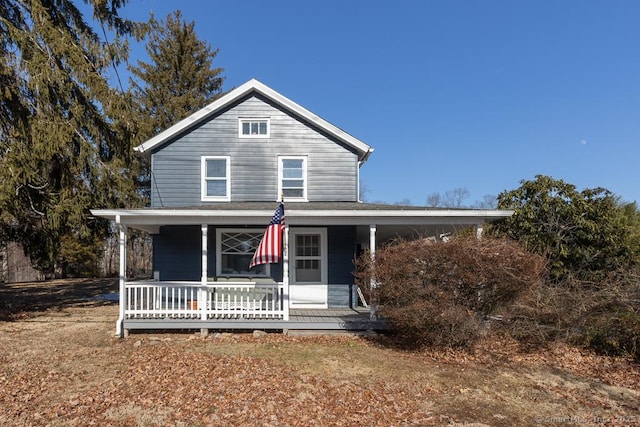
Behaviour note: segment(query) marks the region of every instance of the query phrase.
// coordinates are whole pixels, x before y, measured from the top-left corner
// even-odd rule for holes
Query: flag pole
[[[290,304],[289,297],[289,232],[289,226],[287,221],[285,221],[283,241],[283,311],[283,321],[289,321],[289,308]],[[284,203],[284,193],[281,193],[280,203]]]
[[[277,308],[282,312],[283,320],[289,320],[289,277],[288,254],[288,227],[285,220],[286,216],[284,202],[284,195],[282,195],[282,200],[273,215],[261,239],[249,264],[249,270],[258,265],[262,264],[283,262],[282,271],[282,282],[277,284],[278,293],[277,298],[273,302],[278,301],[280,306]]]

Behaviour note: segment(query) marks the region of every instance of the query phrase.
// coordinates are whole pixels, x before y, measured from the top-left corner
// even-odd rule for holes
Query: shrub
[[[501,323],[503,330],[513,337],[523,342],[539,345],[553,340],[557,340],[585,346],[601,354],[614,355],[628,355],[640,362],[640,284],[637,273],[631,270],[611,274],[596,281],[589,281],[569,278],[559,283],[540,283],[521,294],[515,303],[502,311],[505,321]]]
[[[630,355],[636,362],[640,362],[640,314],[631,312],[623,312],[621,313],[613,313],[609,316],[600,316],[595,318],[588,325],[581,337],[581,341],[589,347],[601,354],[614,355]]]
[[[375,262],[371,262],[369,255],[365,253],[357,262],[357,279],[362,289],[369,290],[369,297],[378,307],[379,313],[385,320],[391,331],[413,345],[467,347],[477,340],[483,329],[483,320],[500,308],[511,304],[521,293],[540,281],[545,263],[542,257],[526,252],[515,242],[504,239],[488,238],[460,237],[446,243],[432,241],[425,239],[410,241],[398,240],[376,252]],[[376,278],[377,286],[371,291],[368,285],[372,279]]]
[[[575,319],[570,319],[573,332],[570,336],[573,342],[584,345],[602,354],[632,356],[636,362],[640,362],[640,283],[638,274],[631,270],[618,274],[614,274],[598,283],[593,290],[592,286],[584,286],[585,289],[575,292],[579,297],[577,307],[584,307],[576,313]]]

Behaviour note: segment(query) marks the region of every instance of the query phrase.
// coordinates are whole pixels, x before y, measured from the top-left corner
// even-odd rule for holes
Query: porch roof
[[[440,225],[459,226],[476,225],[511,216],[514,211],[508,210],[454,209],[362,203],[358,202],[315,202],[297,203],[291,202],[286,205],[286,223],[293,226],[344,225],[372,225],[395,226]],[[277,206],[276,202],[229,202],[196,207],[174,208],[110,209],[94,209],[90,212],[96,216],[116,221],[133,228],[144,230],[153,233],[157,233],[162,225],[197,225],[205,223],[216,225],[248,225],[265,226],[271,218]]]

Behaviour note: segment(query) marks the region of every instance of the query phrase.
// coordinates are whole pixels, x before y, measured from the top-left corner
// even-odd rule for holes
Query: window
[[[283,195],[285,200],[294,201],[298,200],[303,201],[307,201],[307,176],[306,157],[279,157],[279,194]]]
[[[249,271],[249,265],[254,254],[262,238],[264,231],[250,230],[243,229],[235,230],[231,229],[225,230],[217,230],[217,275],[222,276],[270,276],[269,264],[257,265]]]
[[[258,119],[254,118],[248,119],[241,118],[239,121],[239,138],[268,138],[270,134],[270,120],[266,118],[262,118]]]
[[[326,228],[307,228],[293,227],[290,232],[291,246],[290,248],[292,281],[293,285],[308,285],[327,284],[328,265],[327,232]]]
[[[202,180],[201,184],[202,190],[201,194],[202,200],[217,201],[230,201],[230,157],[222,157],[202,156],[201,172]]]
[[[320,234],[300,234],[295,236],[295,272],[296,282],[321,282],[322,278],[321,271],[321,265],[322,259],[320,251]]]

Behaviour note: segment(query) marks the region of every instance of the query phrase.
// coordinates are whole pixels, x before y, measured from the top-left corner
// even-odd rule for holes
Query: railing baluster
[[[206,294],[201,300],[203,307],[195,307],[202,284],[198,282],[126,282],[125,287],[125,317],[132,318],[200,318],[202,309],[206,311],[205,319],[238,318],[283,318],[283,285],[279,283],[272,285],[257,285],[247,282],[211,284],[205,286]]]

